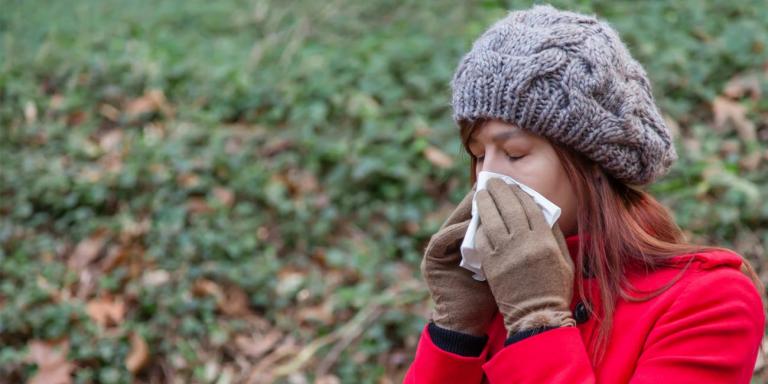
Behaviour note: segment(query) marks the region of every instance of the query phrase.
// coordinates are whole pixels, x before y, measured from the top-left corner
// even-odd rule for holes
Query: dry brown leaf
[[[686,151],[690,154],[701,154],[701,141],[695,138],[689,137],[684,137],[680,140],[682,140],[682,144]]]
[[[79,272],[78,279],[76,285],[76,290],[72,291],[74,296],[81,300],[85,300],[92,296],[92,292],[98,288],[97,286],[98,282],[97,270],[93,268],[86,268]],[[70,292],[67,290],[62,290],[62,292]],[[69,290],[72,290],[71,286]]]
[[[120,298],[115,299],[110,297],[103,297],[89,301],[86,307],[86,311],[93,321],[105,328],[111,325],[118,325],[123,321],[126,309],[124,301]]]
[[[190,212],[195,214],[206,213],[213,211],[213,208],[209,206],[207,202],[204,198],[198,197],[192,197],[187,200],[187,208]]]
[[[249,357],[256,359],[258,359],[271,350],[284,335],[277,329],[274,329],[263,335],[260,335],[255,338],[244,335],[239,335],[235,337],[235,344],[240,351]]]
[[[419,118],[415,125],[414,136],[416,137],[425,138],[432,137],[434,134],[433,130],[424,119]]]
[[[158,270],[148,271],[144,271],[141,281],[143,286],[154,287],[162,285],[170,281],[170,273],[164,270],[160,269]]]
[[[113,122],[117,122],[120,115],[120,111],[115,107],[109,104],[104,103],[99,106],[99,111],[100,115]]]
[[[763,157],[759,151],[754,151],[742,157],[739,161],[741,168],[746,171],[753,171],[757,170],[761,163]]]
[[[293,141],[283,138],[275,138],[266,143],[260,150],[261,156],[266,157],[270,157],[288,149],[292,148],[294,144]]]
[[[148,97],[141,97],[131,101],[126,105],[125,110],[128,114],[133,115],[137,115],[151,112],[156,110],[155,102],[152,98]]]
[[[85,120],[87,116],[85,112],[81,110],[77,110],[72,112],[67,115],[67,125],[71,126],[75,126],[81,124]]]
[[[50,99],[49,104],[49,108],[52,110],[61,110],[64,104],[64,97],[60,94],[53,94]]]
[[[306,272],[295,270],[290,267],[286,267],[277,273],[277,278],[276,291],[278,295],[286,295],[298,289],[304,282],[306,278]]]
[[[326,325],[332,324],[334,319],[333,313],[332,302],[330,301],[326,301],[317,305],[307,307],[303,307],[298,310],[297,316],[300,322],[318,321]]]
[[[136,332],[132,332],[130,338],[131,348],[125,362],[127,370],[134,374],[140,371],[149,361],[149,349],[147,344],[143,337]]]
[[[132,280],[140,278],[140,277],[144,270],[151,267],[151,262],[144,261],[145,250],[142,245],[138,243],[133,243],[129,248],[129,261],[128,278]]]
[[[75,368],[73,364],[67,360],[67,355],[69,347],[68,339],[53,343],[37,340],[32,340],[29,344],[29,349],[28,360],[34,363],[38,366],[38,370],[35,374],[28,382],[30,384],[68,384],[72,382],[71,377],[71,373]]]
[[[762,93],[761,83],[761,79],[765,77],[765,75],[760,73],[746,73],[744,74],[738,75],[729,80],[725,85],[723,92],[728,97],[736,99],[740,98],[748,94],[752,99],[756,100],[760,98]]]
[[[120,245],[109,246],[106,255],[102,260],[99,267],[100,271],[105,272],[109,272],[118,266],[125,264],[129,258],[129,251],[127,248]]]
[[[716,97],[712,103],[712,107],[714,118],[715,128],[721,132],[725,131],[727,122],[731,122],[742,140],[747,141],[754,141],[756,138],[756,129],[754,123],[747,118],[747,109],[738,102],[722,97]]]
[[[96,259],[104,247],[106,243],[108,235],[107,231],[102,229],[96,232],[87,238],[79,242],[69,257],[68,264],[69,268],[76,271],[80,271]]]
[[[250,312],[248,296],[241,288],[235,285],[228,285],[224,292],[224,295],[218,303],[218,307],[225,315],[236,316],[248,314]]]
[[[734,139],[723,139],[720,144],[720,151],[721,155],[726,156],[740,153],[741,147],[741,141]]]
[[[451,168],[453,165],[453,159],[441,150],[433,146],[429,146],[424,149],[423,153],[427,160],[431,162],[434,165],[443,168]]]
[[[111,174],[118,174],[122,171],[123,167],[123,159],[121,154],[117,152],[113,152],[105,155],[100,158],[98,163],[103,167],[104,171]]]
[[[151,227],[151,222],[148,217],[144,217],[137,221],[129,219],[123,222],[122,230],[120,233],[120,237],[121,241],[127,242],[135,239],[139,239],[147,233],[148,233]]]
[[[192,287],[192,293],[197,296],[204,296],[208,295],[213,296],[218,300],[222,299],[224,295],[223,291],[216,282],[206,279],[199,279],[195,281]]]
[[[256,234],[258,239],[262,241],[266,241],[269,237],[270,232],[268,228],[267,227],[262,225],[258,229],[257,227]]]
[[[99,136],[98,141],[99,146],[104,152],[108,152],[117,151],[119,148],[119,146],[123,140],[124,135],[122,130],[118,129],[113,129]]]
[[[235,198],[234,192],[230,189],[222,187],[213,187],[213,193],[216,199],[217,200],[227,207],[231,207],[233,205]]]
[[[216,282],[206,279],[199,279],[193,284],[192,293],[196,296],[210,296],[214,297],[218,307],[224,314],[234,316],[247,316],[252,314],[249,305],[248,295],[238,286],[229,284],[224,289]]]
[[[156,90],[150,90],[144,93],[141,97],[132,100],[128,102],[124,109],[127,114],[133,117],[147,113],[159,111],[166,116],[170,116],[173,112],[166,99],[162,90],[154,89]]]
[[[282,339],[282,342],[270,353],[257,361],[256,365],[252,368],[250,373],[246,382],[251,383],[274,383],[274,376],[273,369],[281,361],[296,355],[302,350],[294,338],[289,336]]]
[[[319,184],[315,175],[308,171],[297,169],[292,169],[288,171],[287,176],[284,180],[292,194],[305,194],[312,193],[318,190]]]
[[[175,181],[182,187],[189,188],[193,188],[197,187],[200,183],[200,179],[198,175],[191,173],[186,172],[178,175]]]
[[[420,226],[418,222],[411,220],[407,220],[403,225],[403,229],[405,233],[412,236],[418,233],[421,227]]]

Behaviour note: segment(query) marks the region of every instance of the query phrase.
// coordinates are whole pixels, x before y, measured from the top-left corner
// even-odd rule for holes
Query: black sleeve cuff
[[[547,326],[543,327],[530,329],[520,331],[508,337],[505,342],[503,346],[507,346],[514,343],[524,339],[538,334],[549,330],[559,328],[558,326]]]
[[[443,350],[463,356],[472,357],[478,357],[482,352],[488,339],[488,335],[476,336],[439,327],[434,322],[430,321],[428,325],[428,331],[433,343]]]

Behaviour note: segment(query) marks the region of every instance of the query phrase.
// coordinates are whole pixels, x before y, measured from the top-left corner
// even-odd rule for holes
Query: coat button
[[[589,317],[589,315],[586,304],[582,301],[578,302],[573,312],[573,316],[578,325],[587,321]]]

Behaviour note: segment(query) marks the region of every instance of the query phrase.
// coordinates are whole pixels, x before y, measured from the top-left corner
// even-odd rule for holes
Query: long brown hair
[[[594,339],[593,358],[596,362],[603,358],[611,328],[616,301],[621,298],[631,301],[645,301],[657,296],[672,286],[683,274],[690,264],[692,257],[676,277],[655,291],[640,291],[631,285],[624,272],[638,267],[650,270],[667,265],[665,261],[676,256],[716,250],[734,252],[726,248],[698,245],[689,243],[668,209],[658,202],[652,195],[640,188],[620,182],[603,171],[599,165],[577,152],[552,140],[548,140],[554,148],[575,191],[577,202],[577,225],[580,238],[578,252],[575,258],[575,276],[582,276],[585,267],[599,284],[602,305],[598,333]],[[470,176],[473,184],[476,180],[476,160],[469,150],[469,140],[473,132],[488,120],[460,121],[462,144],[471,158]],[[746,258],[741,269],[753,282],[760,293],[765,308],[764,286]],[[578,283],[580,299],[589,300],[582,286]],[[596,316],[600,311],[594,308],[588,308]],[[637,293],[648,294],[638,298]],[[585,257],[588,249],[589,257]]]

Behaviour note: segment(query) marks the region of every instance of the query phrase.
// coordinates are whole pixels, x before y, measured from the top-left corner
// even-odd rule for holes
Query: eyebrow
[[[501,132],[496,134],[492,137],[492,141],[497,142],[502,142],[517,136],[524,136],[523,130],[519,129],[511,130]],[[477,141],[475,137],[471,137],[468,143],[472,143]]]

